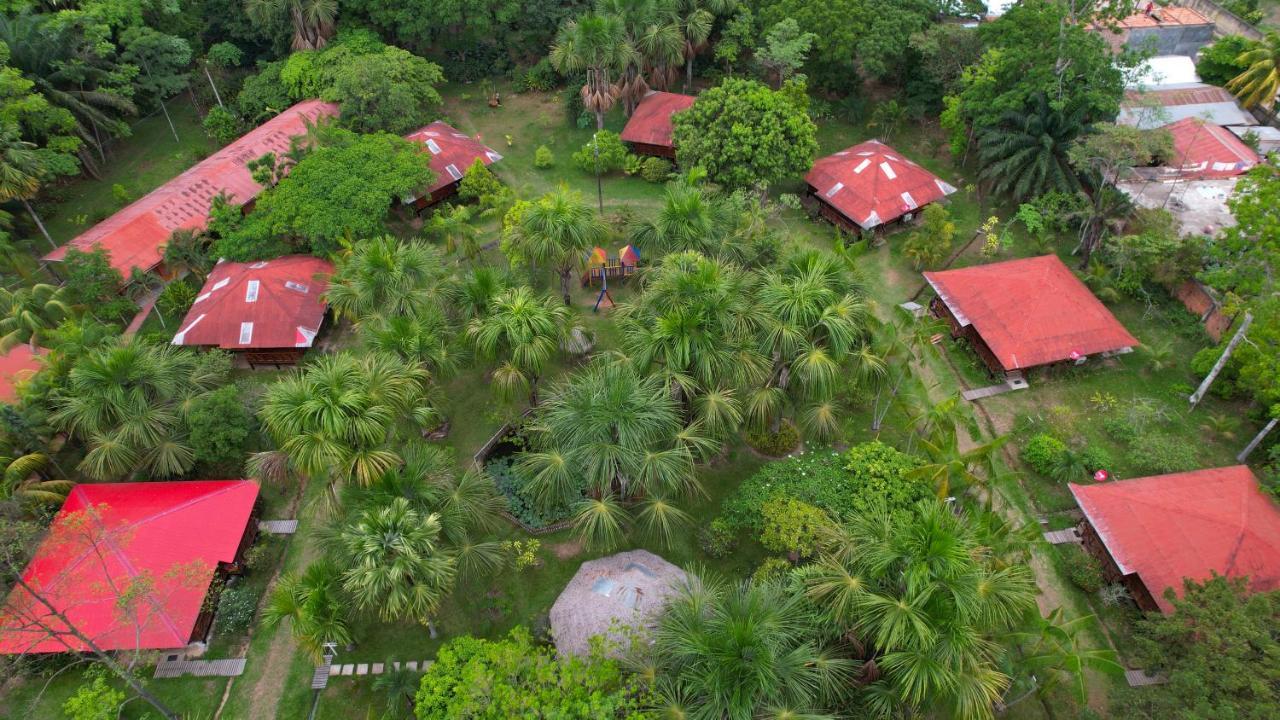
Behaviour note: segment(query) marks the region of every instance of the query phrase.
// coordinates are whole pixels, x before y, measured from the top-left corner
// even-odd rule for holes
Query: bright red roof
[[[0,402],[11,402],[17,399],[17,384],[30,378],[41,367],[38,356],[44,352],[39,348],[33,352],[29,344],[24,343],[16,346],[6,353],[0,355]]]
[[[176,345],[219,347],[225,349],[307,348],[311,346],[322,322],[327,304],[322,298],[335,267],[329,262],[309,255],[293,255],[254,263],[221,262],[215,266],[171,342]]]
[[[234,561],[260,489],[256,483],[244,480],[83,484],[75,486],[22,577],[55,605],[81,631],[103,650],[167,649],[187,646],[219,563]],[[36,622],[56,628],[58,621],[27,592],[19,588],[13,589],[0,616],[0,654],[85,651],[79,642],[69,638],[59,639],[32,627]],[[152,588],[141,595],[133,615],[126,618],[117,607],[119,599],[132,588],[137,592],[142,577]]]
[[[636,107],[619,137],[626,142],[645,144],[673,148],[673,115],[692,106],[696,100],[695,96],[655,91],[646,95]]]
[[[74,248],[88,252],[98,245],[108,251],[112,265],[127,279],[134,267],[147,272],[161,263],[162,247],[175,229],[205,227],[214,197],[224,191],[235,204],[242,204],[254,198],[262,189],[252,178],[246,164],[269,152],[280,154],[289,150],[291,138],[306,133],[306,122],[314,122],[318,117],[338,115],[338,106],[315,99],[296,104],[78,236],[68,243],[45,256],[45,260],[60,261],[69,249]]]
[[[963,327],[972,325],[1004,368],[1011,371],[1136,346],[1138,342],[1055,254],[923,274],[926,279]]]
[[[1260,489],[1256,478],[1247,466],[1240,465],[1091,485],[1069,484],[1070,491],[1123,574],[1136,573],[1165,613],[1173,609],[1162,593],[1171,586],[1181,596],[1183,578],[1203,581],[1215,573],[1230,577],[1248,576],[1250,591],[1266,591],[1280,588],[1280,510]]]
[[[471,137],[441,121],[436,121],[406,136],[406,140],[422,144],[431,155],[430,165],[436,176],[432,184],[423,194],[430,194],[450,184],[460,181],[467,170],[478,158],[487,166],[502,159],[501,155],[482,143],[478,137]]]
[[[870,140],[817,160],[805,179],[822,200],[863,229],[869,229],[892,221],[906,214],[955,192],[955,188],[878,140]]]
[[[1225,178],[1242,174],[1261,162],[1258,154],[1227,129],[1218,125],[1205,122],[1198,118],[1185,118],[1164,127],[1173,135],[1175,157],[1169,164],[1185,178]]]

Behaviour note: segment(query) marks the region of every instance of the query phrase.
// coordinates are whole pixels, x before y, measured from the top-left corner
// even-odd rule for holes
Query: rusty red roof
[[[666,92],[654,91],[646,95],[636,107],[619,137],[625,142],[645,144],[673,148],[673,115],[692,106],[697,98],[693,96]]]
[[[204,228],[214,197],[224,191],[235,204],[242,204],[254,198],[262,189],[252,178],[246,164],[269,152],[280,154],[289,150],[291,138],[306,133],[306,124],[324,116],[338,115],[338,106],[317,100],[309,100],[296,104],[111,216],[44,257],[51,261],[62,260],[68,250],[73,248],[88,252],[98,245],[109,253],[111,263],[127,280],[134,267],[146,272],[160,264],[163,256],[161,249],[175,229]]]
[[[870,229],[892,221],[906,214],[955,192],[956,188],[878,140],[870,140],[817,160],[805,179],[821,200],[864,229]]]
[[[1185,118],[1164,127],[1172,134],[1175,154],[1169,165],[1178,171],[1181,177],[1198,179],[1231,177],[1242,174],[1259,163],[1261,159],[1256,152],[1224,127],[1195,118]]]
[[[169,649],[188,645],[219,563],[233,563],[259,492],[257,483],[245,480],[80,484],[74,488],[22,576],[102,650]],[[37,626],[62,627],[57,619],[25,590],[14,588],[0,613],[0,654],[78,652],[86,649],[79,641],[66,637],[57,639]],[[144,581],[152,586],[138,597],[133,620],[118,608],[125,591],[144,588]]]
[[[962,326],[972,325],[1007,372],[1132,347],[1140,344],[1055,254],[958,269],[923,273],[926,279]]]
[[[42,367],[38,358],[44,352],[41,348],[32,349],[29,344],[23,343],[0,355],[0,402],[12,402],[17,399],[17,385],[27,380]]]
[[[461,180],[467,170],[478,158],[487,166],[502,159],[501,155],[481,142],[479,136],[471,137],[441,121],[436,121],[406,136],[406,140],[422,144],[431,155],[430,165],[435,174],[434,182],[422,195],[427,195]]]
[[[1162,595],[1168,587],[1181,596],[1184,577],[1203,582],[1214,573],[1229,577],[1249,576],[1248,588],[1254,592],[1280,589],[1280,508],[1259,488],[1257,479],[1247,466],[1241,465],[1089,485],[1069,484],[1070,491],[1123,574],[1136,573],[1165,613],[1173,607]]]
[[[173,345],[210,346],[231,350],[297,348],[310,348],[322,322],[327,306],[323,296],[335,267],[329,262],[309,255],[293,255],[254,263],[221,262],[215,266],[172,341]]]

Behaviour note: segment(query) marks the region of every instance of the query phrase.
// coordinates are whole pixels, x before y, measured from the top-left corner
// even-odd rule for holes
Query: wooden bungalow
[[[406,204],[412,204],[415,210],[420,211],[454,195],[468,168],[478,159],[487,166],[502,159],[500,154],[483,144],[478,138],[469,136],[438,120],[404,137],[408,140],[420,144],[431,154],[430,165],[435,175],[433,183],[418,196],[406,199]]]
[[[621,140],[630,144],[634,153],[674,159],[677,154],[673,139],[673,115],[690,107],[696,100],[695,96],[654,91],[647,94],[636,107],[620,136]]]
[[[909,219],[921,208],[930,203],[940,201],[956,191],[954,187],[878,140],[870,140],[817,160],[805,178],[810,194],[817,202],[821,215],[837,226],[854,233],[884,227],[900,219]]]

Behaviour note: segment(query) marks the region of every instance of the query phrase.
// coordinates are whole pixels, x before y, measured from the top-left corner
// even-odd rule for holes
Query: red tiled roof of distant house
[[[328,304],[322,298],[334,269],[330,262],[313,256],[293,255],[255,263],[222,262],[215,266],[172,341],[176,345],[217,347],[229,350],[311,347],[322,322]]]
[[[923,274],[961,326],[972,326],[1007,372],[1136,346],[1138,342],[1055,254]]]
[[[805,178],[818,197],[863,229],[870,229],[889,222],[955,192],[956,188],[878,140],[870,140],[817,160]]]
[[[1172,134],[1175,156],[1168,164],[1186,178],[1225,178],[1242,174],[1259,163],[1261,159],[1258,154],[1236,136],[1225,128],[1196,118],[1185,118],[1164,127]]]
[[[421,193],[426,196],[462,179],[467,170],[478,158],[487,166],[502,159],[501,155],[481,142],[479,138],[469,136],[441,121],[436,121],[406,136],[406,140],[421,144],[431,154],[430,165],[435,175],[434,183]]]
[[[99,246],[109,253],[111,265],[127,279],[134,268],[147,272],[162,262],[162,248],[174,230],[205,227],[214,197],[224,192],[234,204],[243,204],[254,198],[262,189],[252,178],[246,164],[269,152],[280,154],[289,151],[291,138],[305,134],[307,122],[338,114],[338,105],[310,99],[296,104],[243,136],[45,256],[44,260],[61,261],[71,248],[87,252]]]
[[[33,351],[29,343],[24,343],[15,346],[7,352],[0,355],[0,402],[11,402],[17,399],[17,384],[28,379],[40,369],[41,365],[38,358],[44,351],[38,348]]]
[[[1163,594],[1168,587],[1181,596],[1184,577],[1203,582],[1214,573],[1228,577],[1249,577],[1248,588],[1255,592],[1280,589],[1280,511],[1273,500],[1261,491],[1256,478],[1247,466],[1241,465],[1089,485],[1069,484],[1072,494],[1119,569],[1125,575],[1136,573],[1162,610],[1169,613],[1173,607]]]
[[[673,115],[692,106],[696,100],[694,96],[665,92],[654,91],[646,95],[636,107],[621,134],[620,139],[626,142],[673,148]]]
[[[77,485],[69,495],[51,529],[21,576],[102,650],[165,649],[185,647],[191,640],[219,563],[235,562],[260,486],[248,480],[212,481],[143,482]],[[62,635],[62,641],[35,626],[42,624],[56,628],[66,627],[28,592],[15,586],[0,613],[0,654],[81,652],[87,649],[82,642]],[[126,617],[119,606],[124,593],[145,587],[143,581],[151,586],[135,601],[133,614]]]

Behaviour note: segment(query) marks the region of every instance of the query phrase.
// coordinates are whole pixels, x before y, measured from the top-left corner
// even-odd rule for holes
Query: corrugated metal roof
[[[335,267],[328,261],[307,255],[293,255],[256,263],[222,262],[215,266],[172,341],[174,345],[215,347],[231,350],[309,347],[322,322],[327,304],[322,298]]]
[[[636,107],[619,137],[626,142],[645,144],[673,148],[673,115],[692,106],[696,100],[694,96],[657,91],[653,91],[646,95]]]
[[[1133,347],[1140,344],[1055,254],[958,269],[923,273],[926,279],[961,322],[971,324],[1007,372]]]
[[[1214,573],[1229,577],[1249,576],[1249,590],[1256,592],[1280,589],[1280,510],[1260,489],[1256,478],[1247,466],[1241,465],[1089,485],[1069,484],[1072,494],[1123,574],[1136,573],[1164,612],[1171,612],[1172,604],[1162,595],[1167,587],[1181,595],[1184,577],[1203,582]]]
[[[421,194],[425,196],[461,180],[466,170],[479,158],[487,166],[502,159],[501,155],[482,143],[478,136],[473,138],[441,121],[436,121],[404,137],[408,141],[421,144],[431,156],[430,165],[435,175],[434,183]]]
[[[296,104],[83,233],[65,245],[46,255],[44,260],[59,261],[72,247],[86,252],[100,246],[109,253],[111,265],[127,279],[134,267],[147,272],[161,263],[161,249],[175,229],[204,228],[214,197],[225,192],[234,203],[242,204],[254,198],[262,189],[252,178],[246,164],[269,152],[280,154],[289,150],[291,138],[305,134],[307,122],[314,122],[318,117],[338,115],[338,106],[314,99]]]
[[[1170,167],[1178,171],[1179,176],[1188,179],[1223,178],[1242,174],[1260,162],[1259,156],[1232,133],[1220,126],[1204,122],[1195,118],[1187,118],[1165,127],[1173,137],[1175,157],[1170,163]]]
[[[76,485],[68,497],[56,521],[22,576],[102,650],[167,649],[184,647],[191,637],[219,562],[233,562],[259,492],[257,483],[248,480],[147,482]],[[12,590],[0,615],[0,654],[84,652],[81,642],[63,637],[68,645],[33,627],[37,622],[57,628],[60,622],[23,589]],[[128,588],[144,578],[154,586],[137,602],[136,621],[121,619],[120,592],[109,590],[109,583]]]
[[[889,221],[955,192],[955,188],[878,140],[870,140],[817,160],[805,180],[829,204],[850,220],[866,230]]]
[[[16,346],[0,356],[0,402],[11,402],[17,399],[17,384],[25,381],[37,372],[41,366],[38,356],[43,354],[43,350],[38,348],[33,352],[29,344],[25,343]]]

